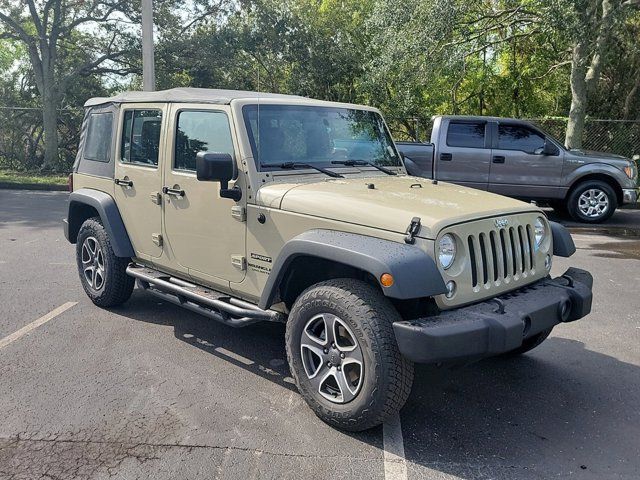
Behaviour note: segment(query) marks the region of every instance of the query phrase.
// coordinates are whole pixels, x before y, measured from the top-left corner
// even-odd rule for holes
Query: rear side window
[[[454,147],[477,148],[485,148],[485,123],[481,122],[450,122],[447,133],[447,145]]]
[[[125,111],[120,156],[122,162],[136,164],[151,166],[157,166],[158,162],[162,116],[161,110],[129,110]]]
[[[110,161],[110,156],[112,137],[113,117],[113,113],[94,113],[89,116],[87,128],[87,136],[84,148],[83,158],[88,160],[102,162],[106,163]]]
[[[506,150],[517,150],[533,154],[536,150],[544,147],[545,140],[542,135],[525,126],[519,125],[500,124],[498,129],[499,137],[498,148]]]
[[[228,118],[224,112],[206,111],[181,111],[178,115],[175,146],[174,169],[179,170],[196,171],[196,156],[199,151],[210,151],[218,153],[227,153],[233,156],[234,152]]]

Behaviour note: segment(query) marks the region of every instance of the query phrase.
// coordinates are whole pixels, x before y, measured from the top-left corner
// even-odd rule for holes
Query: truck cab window
[[[532,154],[538,149],[544,147],[545,138],[542,135],[527,127],[522,125],[518,125],[500,124],[498,130],[499,135],[498,146],[499,149],[508,150],[517,150]]]
[[[228,153],[233,156],[234,152],[228,117],[224,112],[206,111],[182,111],[178,115],[175,144],[174,169],[179,170],[196,171],[196,156],[199,151],[211,151],[219,153]]]
[[[154,166],[158,165],[161,126],[162,120],[162,112],[158,110],[127,110],[124,115],[124,121],[122,135],[121,152],[121,162]]]
[[[478,148],[485,148],[485,122],[450,122],[447,133],[447,145],[453,147]]]

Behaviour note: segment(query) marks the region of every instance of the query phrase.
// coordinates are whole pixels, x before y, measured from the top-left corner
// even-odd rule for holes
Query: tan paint
[[[152,200],[152,196],[160,194],[162,178],[161,166],[166,156],[166,150],[162,147],[166,139],[166,124],[167,106],[160,104],[128,104],[119,111],[118,130],[118,147],[116,154],[115,176],[119,179],[133,181],[133,187],[115,186],[114,197],[132,243],[138,257],[152,260],[162,256],[163,247],[154,241],[154,236],[162,234],[162,208]],[[161,110],[162,114],[162,126],[160,138],[160,146],[158,166],[150,166],[133,164],[122,162],[120,155],[124,113],[129,110],[139,110],[141,109]]]
[[[111,180],[97,179],[84,175],[76,175],[76,187],[90,186],[114,195],[140,261],[170,273],[256,302],[261,295],[271,267],[285,243],[292,238],[310,229],[330,229],[404,242],[405,231],[413,217],[421,218],[421,227],[415,245],[435,258],[435,240],[452,231],[460,240],[457,259],[453,268],[442,272],[445,281],[455,280],[459,288],[452,300],[441,296],[435,299],[441,308],[450,308],[496,295],[544,277],[544,255],[553,248],[550,239],[536,252],[533,271],[474,288],[471,284],[471,260],[463,239],[492,229],[496,218],[507,219],[514,225],[531,223],[541,212],[538,208],[525,203],[481,191],[444,183],[435,185],[425,179],[407,176],[403,167],[394,168],[400,175],[390,176],[369,167],[335,168],[345,175],[345,179],[332,179],[313,171],[260,172],[256,169],[241,114],[242,106],[257,100],[233,100],[229,106],[205,104],[127,104],[125,108],[163,108],[163,118],[159,169],[116,164],[116,175],[120,178],[127,174],[134,182],[134,188],[114,187]],[[236,183],[243,191],[243,200],[238,203],[220,197],[218,183],[197,181],[195,174],[172,170],[176,112],[182,108],[224,111],[229,115],[239,173]],[[151,193],[160,191],[163,185],[184,189],[187,195],[182,200],[163,194],[160,206],[150,200]],[[260,103],[354,106],[306,99],[264,99]],[[230,216],[233,206],[246,207],[246,222]],[[246,272],[231,265],[231,256],[236,258],[246,256]],[[151,234],[161,232],[163,236],[162,248],[152,243]],[[264,223],[257,221],[260,214],[264,215]],[[122,129],[122,113],[118,123]],[[368,107],[355,107],[376,111]]]
[[[231,217],[231,208],[235,205],[245,206],[246,197],[237,204],[231,200],[219,197],[220,186],[219,182],[201,182],[197,180],[195,172],[174,170],[175,135],[169,135],[166,147],[167,154],[164,165],[165,185],[170,187],[184,190],[186,195],[182,198],[164,194],[163,208],[164,212],[164,233],[168,249],[162,263],[175,268],[186,269],[193,279],[215,286],[228,288],[229,282],[240,282],[244,277],[245,271],[232,265],[231,260],[233,255],[245,256],[245,245],[246,223]],[[230,116],[229,106],[174,104],[170,107],[169,120],[169,131],[175,132],[178,112],[185,110],[191,110],[221,112]],[[239,178],[235,183],[244,190],[244,174],[240,173]]]

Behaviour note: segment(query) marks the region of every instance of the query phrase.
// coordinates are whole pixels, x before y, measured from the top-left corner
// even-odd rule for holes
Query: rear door
[[[442,119],[435,157],[435,177],[439,180],[450,182],[483,190],[487,189],[490,171],[490,159],[491,153],[487,122],[482,120],[452,119]]]
[[[162,256],[162,245],[161,230],[162,214],[160,196],[160,191],[162,184],[162,172],[160,167],[164,161],[161,146],[164,139],[163,128],[164,111],[165,106],[152,105],[131,105],[123,106],[120,118],[118,151],[116,152],[115,183],[114,197],[137,256],[141,258],[152,259]]]
[[[545,143],[545,135],[531,126],[517,122],[500,121],[494,125],[494,147],[492,151],[492,160],[489,183],[489,190],[503,195],[526,198],[554,198],[562,194],[560,187],[563,162],[562,149],[556,147],[557,155],[543,155],[542,150]]]

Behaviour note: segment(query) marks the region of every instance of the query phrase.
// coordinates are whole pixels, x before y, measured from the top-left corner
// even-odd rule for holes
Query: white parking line
[[[15,332],[0,340],[0,349],[1,349],[35,329],[39,327],[76,305],[78,302],[67,302],[43,316],[32,322]]]
[[[398,414],[396,415],[383,424],[384,471],[385,475],[385,480],[407,480],[407,470],[400,418]]]

